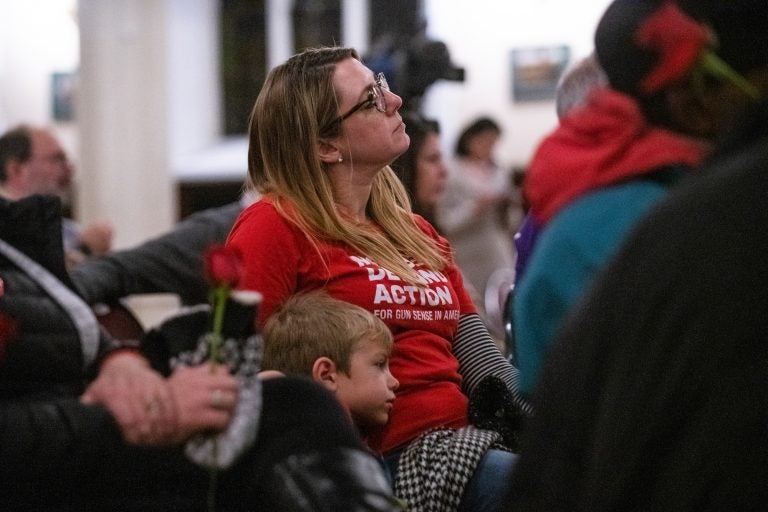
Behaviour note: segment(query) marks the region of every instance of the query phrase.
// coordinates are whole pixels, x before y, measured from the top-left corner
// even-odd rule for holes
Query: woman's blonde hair
[[[248,159],[250,184],[263,194],[271,197],[279,212],[305,232],[315,247],[318,240],[341,241],[414,285],[424,282],[405,259],[410,259],[424,264],[434,270],[442,270],[448,261],[441,247],[418,227],[411,214],[410,202],[402,184],[388,165],[376,175],[366,210],[367,215],[379,226],[380,230],[367,229],[339,215],[334,202],[334,192],[324,166],[319,157],[319,141],[321,137],[336,137],[341,134],[342,124],[337,122],[339,98],[332,81],[336,63],[351,58],[360,59],[353,48],[324,47],[308,49],[294,56],[270,72],[256,101],[250,117]]]

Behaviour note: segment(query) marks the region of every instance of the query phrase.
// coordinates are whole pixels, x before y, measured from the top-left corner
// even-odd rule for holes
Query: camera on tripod
[[[394,92],[401,96],[403,100],[403,110],[419,111],[422,97],[430,86],[438,80],[461,82],[465,81],[465,70],[452,62],[448,48],[444,42],[428,38],[421,32],[412,37],[404,44],[398,47],[392,43],[393,39],[384,44],[378,46],[376,50],[364,59],[367,65],[375,72],[384,72]]]

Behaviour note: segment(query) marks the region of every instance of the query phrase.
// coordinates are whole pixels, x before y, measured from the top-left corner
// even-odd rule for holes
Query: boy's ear
[[[329,357],[319,357],[314,363],[312,369],[312,376],[313,380],[332,392],[336,391],[338,382],[337,378],[338,370],[336,365]]]
[[[339,158],[341,155],[341,151],[335,144],[330,141],[326,139],[319,139],[319,157],[322,162],[327,163],[336,163],[340,161]]]

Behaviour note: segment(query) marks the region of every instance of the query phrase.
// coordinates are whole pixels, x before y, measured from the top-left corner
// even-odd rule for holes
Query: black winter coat
[[[4,294],[0,299],[0,310],[15,320],[17,336],[9,342],[0,365],[0,481],[4,482],[0,502],[45,503],[54,496],[67,496],[72,481],[83,478],[83,468],[94,467],[93,462],[103,456],[101,447],[119,439],[119,433],[110,415],[101,407],[80,405],[78,397],[84,389],[86,374],[77,330],[72,320],[28,275],[20,270],[4,256],[0,254],[0,276],[4,283]],[[64,265],[59,201],[51,197],[34,196],[17,202],[0,201],[0,238],[36,261],[65,283],[69,283]],[[102,351],[107,346],[106,338],[102,338]]]

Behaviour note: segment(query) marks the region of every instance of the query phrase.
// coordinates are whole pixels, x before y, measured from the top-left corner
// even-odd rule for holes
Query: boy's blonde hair
[[[362,340],[377,342],[390,354],[393,346],[393,336],[383,321],[364,308],[332,297],[320,290],[293,295],[268,320],[264,329],[264,353],[262,365],[264,370],[277,370],[289,375],[311,376],[314,362],[320,357],[327,357],[333,361],[341,372],[349,375],[351,356]]]

